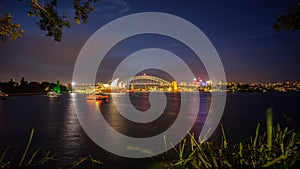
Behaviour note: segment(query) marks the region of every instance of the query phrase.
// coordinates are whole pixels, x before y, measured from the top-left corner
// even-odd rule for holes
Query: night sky
[[[36,19],[27,17],[28,3],[9,0],[0,1],[2,14],[8,11],[14,16],[14,21],[21,24],[25,32],[23,37],[15,41],[0,42],[0,81],[9,81],[12,77],[18,81],[23,77],[29,81],[54,81],[59,80],[64,83],[71,82],[73,69],[77,57],[83,45],[92,34],[107,23],[122,16],[139,12],[163,12],[175,15],[185,19],[194,24],[206,34],[218,52],[224,67],[228,81],[238,81],[260,83],[287,81],[300,81],[300,31],[284,32],[275,32],[272,28],[278,16],[283,14],[290,7],[296,4],[297,0],[283,0],[263,1],[259,0],[243,1],[239,0],[223,1],[205,1],[195,0],[191,1],[175,0],[104,0],[95,6],[95,12],[90,15],[87,25],[74,25],[69,29],[65,29],[62,42],[56,42],[45,36],[46,32],[41,31],[35,23]],[[174,40],[153,35],[145,35],[131,38],[119,44],[108,54],[107,70],[98,80],[105,82],[109,79],[110,69],[118,63],[120,59],[137,50],[149,47],[163,47],[180,55],[187,62],[193,63],[193,57],[184,46]],[[72,5],[67,1],[59,1],[59,11],[68,15],[72,19]],[[204,79],[209,80],[202,65],[197,63],[191,66],[196,69],[197,75]]]

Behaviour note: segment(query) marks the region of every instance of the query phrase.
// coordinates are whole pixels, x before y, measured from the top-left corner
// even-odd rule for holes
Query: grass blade
[[[29,140],[26,147],[21,159],[18,165],[18,167],[21,167],[23,163],[27,153],[28,153],[29,148],[31,144],[34,132],[34,129],[32,129],[31,132],[29,139]]]
[[[273,115],[272,108],[268,108],[267,111],[267,117],[266,121],[267,129],[267,139],[268,151],[271,151],[272,149],[272,135],[273,121],[272,117]]]
[[[11,147],[12,146],[8,146],[4,151],[1,156],[0,161],[0,163],[3,162],[4,159],[7,153]]]

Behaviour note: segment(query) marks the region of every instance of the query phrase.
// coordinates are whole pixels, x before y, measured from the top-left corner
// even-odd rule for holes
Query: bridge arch
[[[152,76],[146,75],[148,76],[136,76],[120,81],[119,84],[120,87],[127,88],[131,85],[138,86],[138,85],[147,86],[156,86],[167,87],[171,86],[171,83],[165,80],[158,77]]]

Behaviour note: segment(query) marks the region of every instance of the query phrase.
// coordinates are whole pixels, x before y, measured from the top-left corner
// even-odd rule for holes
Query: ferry
[[[107,100],[108,98],[108,96],[107,95],[99,94],[89,94],[91,95],[87,95],[86,98],[88,100]]]

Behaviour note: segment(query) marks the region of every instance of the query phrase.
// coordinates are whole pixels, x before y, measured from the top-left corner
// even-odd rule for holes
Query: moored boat
[[[1,91],[0,92],[0,99],[6,99],[8,96],[8,94],[4,93]]]
[[[48,97],[58,97],[58,93],[57,93],[54,91],[49,91],[47,94]]]

